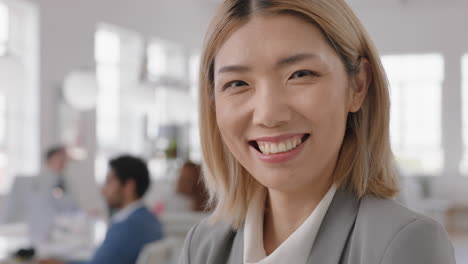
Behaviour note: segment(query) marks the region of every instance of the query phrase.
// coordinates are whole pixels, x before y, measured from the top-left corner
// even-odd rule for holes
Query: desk
[[[87,237],[81,238],[82,240],[72,240],[68,239],[65,244],[60,241],[56,241],[53,243],[40,245],[36,250],[36,255],[41,258],[44,257],[58,257],[70,260],[88,260],[92,255],[97,245],[101,244],[106,232],[107,226],[104,221],[99,219],[92,222],[92,236],[91,240]],[[0,225],[0,264],[14,263],[10,258],[12,254],[19,249],[31,247],[31,242],[29,238],[29,233],[28,226],[24,223],[17,223],[19,224]]]
[[[30,246],[29,240],[27,237],[28,232],[27,225],[22,223],[17,224],[5,225],[0,225],[0,261],[6,260],[11,254],[13,252],[20,248],[22,248]]]

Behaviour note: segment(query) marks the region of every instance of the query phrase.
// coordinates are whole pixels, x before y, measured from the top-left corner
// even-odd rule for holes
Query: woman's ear
[[[361,64],[359,72],[353,77],[350,101],[348,112],[357,112],[361,107],[367,94],[368,89],[370,85],[372,78],[372,71],[371,66],[369,62],[366,58],[361,58]]]

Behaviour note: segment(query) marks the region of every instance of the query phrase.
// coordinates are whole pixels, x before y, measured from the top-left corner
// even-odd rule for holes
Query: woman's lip
[[[265,142],[269,142],[276,143],[287,140],[288,139],[296,137],[302,137],[308,133],[297,133],[295,134],[289,134],[277,136],[269,137],[263,137],[250,140],[250,141]]]
[[[259,158],[261,160],[268,163],[274,163],[272,164],[286,162],[293,159],[300,154],[304,148],[304,146],[307,142],[309,140],[307,140],[301,144],[297,147],[287,152],[272,154],[267,155],[260,152],[253,147],[251,147],[251,150],[254,151]]]

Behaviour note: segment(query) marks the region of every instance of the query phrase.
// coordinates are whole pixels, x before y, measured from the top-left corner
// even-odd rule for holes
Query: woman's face
[[[341,60],[335,52],[327,43],[319,29],[315,26],[291,15],[277,15],[267,17],[257,16],[236,30],[221,47],[215,58],[214,71],[215,99],[217,123],[224,142],[235,157],[259,182],[270,189],[285,191],[309,190],[313,185],[330,183],[344,135],[347,115],[351,111],[356,111],[348,78]]]

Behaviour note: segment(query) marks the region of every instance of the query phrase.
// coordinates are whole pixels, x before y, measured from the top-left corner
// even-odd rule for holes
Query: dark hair
[[[47,150],[45,156],[45,160],[48,161],[54,156],[59,153],[66,150],[64,149],[66,149],[64,145],[57,145],[52,147]]]
[[[211,209],[208,203],[209,196],[202,178],[201,166],[190,161],[186,161],[180,170],[179,178],[178,179],[176,188],[176,192],[180,194],[184,195],[190,198],[192,202],[192,211],[208,211]]]
[[[121,184],[125,184],[129,180],[134,180],[136,188],[136,196],[139,198],[143,197],[148,188],[150,184],[149,170],[148,169],[146,163],[143,159],[136,157],[128,155],[122,155],[110,160],[108,165],[114,170],[116,178],[120,181]]]

